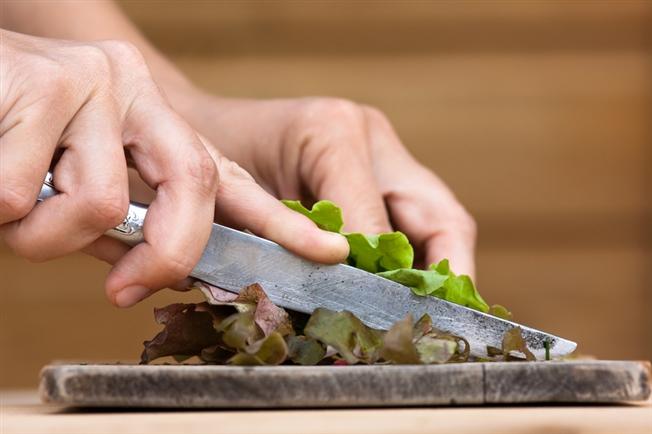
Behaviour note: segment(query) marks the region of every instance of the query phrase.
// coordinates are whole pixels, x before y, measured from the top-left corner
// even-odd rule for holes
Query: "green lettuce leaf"
[[[415,330],[413,323],[412,316],[408,315],[405,319],[397,322],[392,326],[384,336],[383,347],[381,353],[381,357],[385,360],[397,364],[419,364],[421,361],[413,340],[415,336]]]
[[[350,252],[347,262],[353,266],[374,273],[401,268],[412,268],[414,253],[407,237],[401,232],[367,235],[360,233],[342,233],[343,221],[341,209],[331,201],[323,200],[318,202],[309,210],[296,200],[283,200],[282,202],[291,209],[308,217],[321,229],[342,234],[346,237],[350,248]]]
[[[352,233],[344,234],[349,243],[350,251],[348,263],[353,266],[372,273],[376,273],[403,268],[411,268],[414,256],[413,249],[405,235],[400,232],[393,232],[376,235],[366,235],[359,233]]]
[[[510,312],[507,308],[503,306],[498,304],[493,304],[490,308],[488,313],[497,317],[508,320],[511,320],[513,316],[512,312]]]
[[[378,273],[381,276],[410,287],[415,294],[422,296],[430,295],[458,304],[484,312],[489,312],[490,308],[478,292],[469,276],[465,275],[457,275],[450,270],[448,260],[444,259],[437,264],[432,264],[428,270],[406,269],[401,269]]]
[[[470,350],[468,342],[462,338],[448,333],[442,332],[433,327],[431,317],[425,313],[413,326],[411,315],[401,321],[395,323],[385,335],[381,355],[384,360],[396,364],[435,364],[468,361]]]
[[[348,263],[353,266],[405,285],[411,288],[414,294],[421,296],[433,296],[506,319],[511,319],[511,312],[501,305],[489,306],[481,296],[468,275],[456,275],[450,268],[449,262],[445,259],[436,264],[432,264],[428,270],[413,269],[414,251],[406,236],[400,232],[378,234],[342,233],[343,221],[341,209],[331,201],[319,201],[309,210],[298,201],[284,200],[283,203],[290,208],[308,217],[322,229],[340,233],[346,237],[350,248]]]
[[[317,308],[311,316],[304,330],[305,336],[312,338],[332,347],[350,364],[361,362],[370,364],[378,360],[383,341],[383,332],[368,327],[350,312],[346,311],[338,312],[323,308]]]
[[[445,282],[442,288],[433,292],[432,295],[457,304],[481,311],[485,313],[489,311],[489,306],[480,295],[469,276],[465,275],[456,276],[451,273],[449,277]]]
[[[245,347],[243,351],[236,353],[233,357],[228,360],[228,364],[239,365],[278,365],[284,362],[288,354],[288,347],[282,335],[277,332],[273,332],[268,336],[263,338]]]
[[[343,221],[342,212],[340,208],[332,202],[327,200],[322,200],[314,204],[311,210],[309,210],[302,205],[300,201],[294,200],[282,200],[282,203],[291,209],[304,215],[309,218],[320,228],[327,231],[339,233],[343,226]]]
[[[406,286],[410,287],[415,294],[421,296],[432,295],[437,290],[442,288],[448,277],[432,270],[425,270],[402,268],[394,270],[378,273],[378,275]]]
[[[326,347],[317,340],[303,336],[298,336],[294,335],[286,337],[286,341],[288,346],[288,357],[295,363],[302,365],[315,365],[321,361],[326,355]]]
[[[256,341],[264,337],[264,333],[255,322],[253,312],[243,312],[233,314],[225,319],[215,327],[215,330],[221,334],[221,341],[228,347],[238,350],[243,350]]]
[[[422,363],[427,364],[438,364],[450,362],[453,357],[454,358],[457,352],[458,345],[455,340],[448,338],[443,338],[433,337],[426,335],[417,341],[415,345],[417,352]]]

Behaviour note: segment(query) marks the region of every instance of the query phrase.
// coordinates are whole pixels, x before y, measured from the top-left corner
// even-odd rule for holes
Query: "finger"
[[[438,232],[426,240],[425,248],[426,254],[426,264],[433,264],[445,259],[449,260],[451,269],[458,274],[466,274],[475,279],[475,259],[472,253],[475,247],[473,237],[469,236],[462,231],[457,231],[448,229]]]
[[[129,252],[130,247],[119,241],[108,237],[109,236],[103,236],[81,250],[82,252],[92,256],[111,265],[113,265],[119,261],[125,254]],[[188,291],[194,279],[186,278],[169,286],[173,289],[180,291]]]
[[[392,127],[382,114],[372,109],[366,109],[369,125],[369,139],[375,159],[374,166],[380,190],[384,196],[393,222],[399,230],[403,231],[418,249],[426,265],[437,262],[445,258],[449,259],[452,269],[459,274],[475,275],[474,251],[475,247],[475,225],[472,219],[445,184],[431,172],[422,166],[412,158],[402,145]]]
[[[474,278],[475,274],[474,250],[475,246],[475,227],[472,220],[465,211],[451,195],[435,193],[440,186],[426,177],[419,179],[412,179],[413,183],[418,183],[424,187],[419,188],[405,189],[397,186],[385,196],[393,221],[399,230],[403,231],[417,248],[417,254],[423,258],[425,266],[438,262],[443,259],[448,259],[454,272],[458,274],[467,274]]]
[[[348,255],[348,243],[342,235],[322,230],[306,217],[291,210],[260,187],[248,173],[235,163],[217,155],[213,155],[218,164],[218,170],[220,174],[220,184],[218,190],[216,204],[216,220],[224,224],[242,229],[247,229],[259,236],[275,241],[289,250],[312,261],[324,263],[338,263],[344,261]]]
[[[300,163],[300,174],[313,195],[319,199],[328,199],[338,204],[343,210],[346,231],[372,233],[389,232],[391,228],[383,199],[374,176],[364,121],[363,112],[352,103],[335,101],[320,111],[321,116],[330,121],[326,122],[320,121],[319,129],[310,132],[310,140],[306,140],[302,152]]]
[[[130,247],[120,241],[110,238],[107,236],[102,236],[81,250],[82,252],[90,255],[100,260],[112,265],[119,261],[130,249]]]
[[[117,262],[107,277],[106,286],[107,295],[114,304],[124,307],[133,305],[154,291],[170,286],[186,277],[198,261],[208,240],[213,219],[217,174],[214,163],[199,141],[195,133],[159,98],[144,97],[131,110],[126,126],[127,145],[139,172],[144,181],[156,191],[156,196],[150,205],[144,223],[144,242],[134,247]]]
[[[92,100],[78,112],[60,139],[65,150],[54,171],[54,177],[59,194],[44,201],[22,220],[5,225],[3,230],[6,241],[22,255],[35,260],[50,259],[76,251],[91,243],[109,229],[119,224],[126,214],[128,205],[128,191],[127,172],[117,115],[110,100]]]
[[[66,109],[58,110],[53,110],[51,105],[44,101],[21,111],[19,117],[10,110],[0,121],[0,225],[9,222],[18,220],[26,216],[34,207],[43,182],[59,139],[68,121]]]

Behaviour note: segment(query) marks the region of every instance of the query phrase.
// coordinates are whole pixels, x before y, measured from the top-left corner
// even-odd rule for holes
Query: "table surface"
[[[77,434],[115,433],[126,434],[152,432],[159,434],[172,433],[194,434],[216,432],[228,434],[290,433],[313,434],[322,433],[391,434],[426,434],[431,432],[468,433],[543,433],[547,434],[568,433],[633,433],[652,434],[652,399],[643,403],[615,405],[583,406],[540,406],[458,407],[385,409],[296,410],[189,411],[75,410],[41,404],[35,391],[0,391],[1,410],[0,419],[0,433],[5,434],[28,433],[56,433]]]

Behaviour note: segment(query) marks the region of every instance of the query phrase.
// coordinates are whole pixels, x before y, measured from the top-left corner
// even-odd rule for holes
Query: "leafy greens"
[[[367,235],[360,233],[351,233],[341,232],[344,224],[341,209],[331,201],[323,200],[314,204],[311,211],[304,207],[299,201],[283,200],[284,204],[293,210],[302,214],[309,218],[321,229],[342,234],[348,240],[350,252],[347,262],[351,265],[369,272],[375,273],[402,268],[411,268],[414,256],[413,249],[405,235],[400,232],[394,232],[375,235]]]
[[[401,231],[372,235],[342,232],[344,223],[341,209],[331,201],[323,200],[318,202],[309,210],[298,201],[283,200],[284,205],[310,218],[320,229],[340,233],[346,237],[349,243],[350,251],[347,262],[351,265],[410,287],[413,293],[420,296],[434,296],[467,307],[507,319],[511,318],[511,313],[501,305],[489,306],[481,296],[470,277],[466,275],[457,275],[450,269],[449,261],[445,259],[436,264],[432,264],[426,271],[412,268],[414,256],[414,251],[406,236]]]
[[[155,320],[164,327],[153,339],[144,342],[141,363],[146,364],[161,357],[172,356],[178,363],[195,356],[205,363],[240,365],[317,364],[430,364],[462,362],[479,360],[471,357],[469,343],[463,338],[435,328],[427,313],[414,323],[411,315],[396,323],[388,331],[370,328],[349,311],[337,312],[320,307],[310,315],[284,310],[269,299],[260,285],[254,284],[244,288],[236,294],[196,281],[192,287],[202,292],[207,301],[196,304],[176,303],[154,311]],[[413,293],[420,296],[432,296],[504,318],[511,318],[511,313],[501,305],[489,306],[480,295],[469,276],[453,273],[446,258],[424,270],[412,268],[414,252],[406,236],[400,232],[371,235],[341,232],[344,225],[341,209],[329,201],[319,201],[309,210],[297,201],[282,201],[290,208],[308,217],[321,229],[340,233],[346,237],[350,245],[349,264],[410,287]],[[534,356],[528,349],[518,327],[505,333],[501,348],[487,347],[488,358],[482,361],[503,360],[534,360]]]
[[[371,364],[375,363],[420,364],[463,362],[469,359],[469,345],[463,338],[435,329],[427,314],[414,324],[411,316],[399,321],[388,331],[369,328],[349,311],[337,312],[322,308],[317,309],[306,319],[304,314],[288,312],[272,303],[259,285],[255,284],[242,289],[239,295],[226,302],[224,290],[197,282],[194,287],[206,296],[207,302],[196,304],[173,304],[155,311],[155,319],[165,327],[151,340],[145,341],[140,363],[146,364],[161,357],[172,356],[179,362],[195,356],[205,363],[240,365],[265,365],[292,364],[306,365],[327,364]]]

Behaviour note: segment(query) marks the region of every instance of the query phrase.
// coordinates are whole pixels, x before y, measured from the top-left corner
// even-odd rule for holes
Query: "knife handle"
[[[143,229],[144,222],[147,210],[147,206],[134,202],[130,202],[127,214],[122,223],[114,228],[107,231],[105,235],[123,242],[129,245],[134,246],[144,240]],[[37,200],[40,202],[50,197],[55,196],[59,192],[55,189],[52,172],[48,172],[45,179]]]

